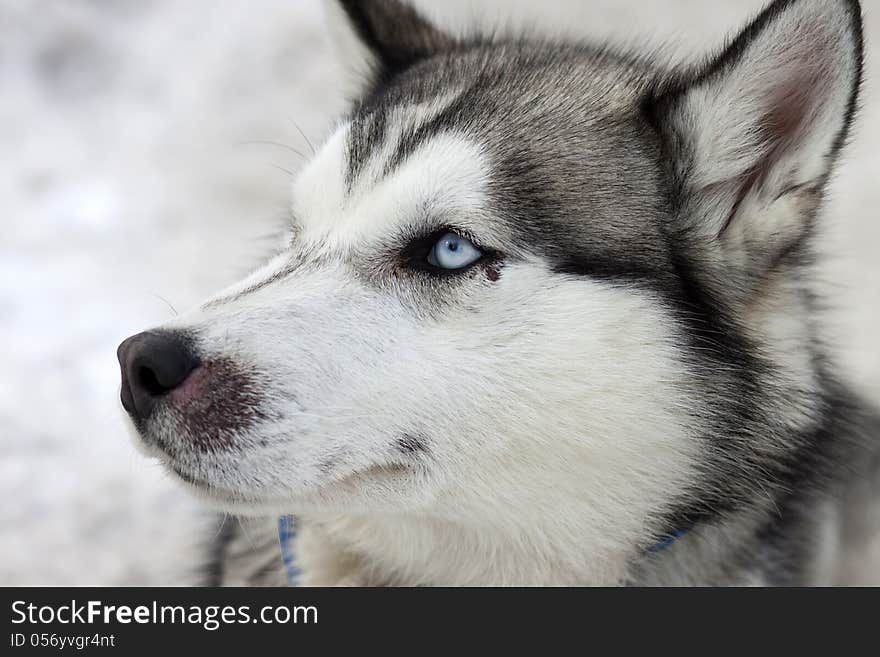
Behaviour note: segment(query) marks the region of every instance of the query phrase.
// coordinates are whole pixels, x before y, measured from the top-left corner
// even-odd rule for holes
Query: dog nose
[[[121,369],[122,382],[121,391],[121,402],[126,411],[137,419],[144,420],[148,418],[161,398],[181,384],[194,369],[200,364],[182,337],[172,332],[154,332],[141,333],[127,339],[120,344],[117,354]]]

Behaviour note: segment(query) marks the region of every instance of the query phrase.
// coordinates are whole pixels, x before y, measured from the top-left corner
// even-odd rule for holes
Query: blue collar
[[[646,554],[653,555],[659,554],[670,547],[679,539],[688,533],[692,528],[692,524],[681,528],[671,533],[664,535],[659,540],[646,550]]]
[[[278,530],[280,549],[289,587],[290,586],[297,586],[300,574],[300,571],[296,564],[292,543],[296,535],[296,529],[295,520],[292,515],[285,515],[278,518]]]

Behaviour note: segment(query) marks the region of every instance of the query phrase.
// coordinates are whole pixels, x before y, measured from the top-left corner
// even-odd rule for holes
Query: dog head
[[[290,242],[259,271],[166,325],[130,339],[121,345],[122,399],[146,447],[195,490],[229,510],[250,513],[319,512],[429,514],[521,533],[553,523],[559,535],[589,544],[595,556],[641,550],[683,518],[716,511],[752,494],[769,467],[790,451],[789,429],[810,425],[818,376],[811,348],[810,295],[800,282],[822,193],[854,112],[861,67],[860,12],[855,0],[781,0],[774,3],[719,55],[690,69],[660,70],[641,55],[540,40],[458,38],[437,29],[406,5],[388,1],[334,3],[330,9],[341,50],[351,55],[354,108],[295,179]]]

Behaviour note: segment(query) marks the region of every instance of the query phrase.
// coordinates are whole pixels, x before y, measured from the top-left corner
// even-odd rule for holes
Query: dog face
[[[258,272],[159,329],[129,339],[120,348],[122,398],[144,446],[197,492],[230,511],[258,514],[300,512],[428,514],[452,522],[479,523],[523,535],[531,528],[555,525],[555,536],[593,537],[592,555],[642,550],[680,520],[753,493],[770,464],[792,449],[775,428],[810,424],[811,411],[803,400],[814,385],[808,296],[797,283],[821,194],[852,114],[859,82],[861,57],[859,5],[843,0],[780,0],[767,10],[718,58],[689,72],[656,70],[642,58],[584,46],[532,41],[459,40],[440,31],[397,1],[331,5],[335,31],[355,61],[358,101],[294,183],[290,242]]]

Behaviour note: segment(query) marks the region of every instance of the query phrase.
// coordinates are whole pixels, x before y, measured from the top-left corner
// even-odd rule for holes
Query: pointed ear
[[[676,194],[677,209],[689,232],[726,250],[725,255],[755,269],[798,242],[808,232],[836,156],[844,141],[856,106],[862,67],[862,23],[858,0],[777,0],[740,34],[722,54],[694,74],[685,75],[654,94],[647,104],[650,119],[661,134]]]
[[[419,60],[455,46],[455,39],[432,25],[411,6],[397,0],[325,0],[324,4],[332,38],[338,50],[346,75],[346,91],[354,98],[361,97],[375,85],[389,79]]]

